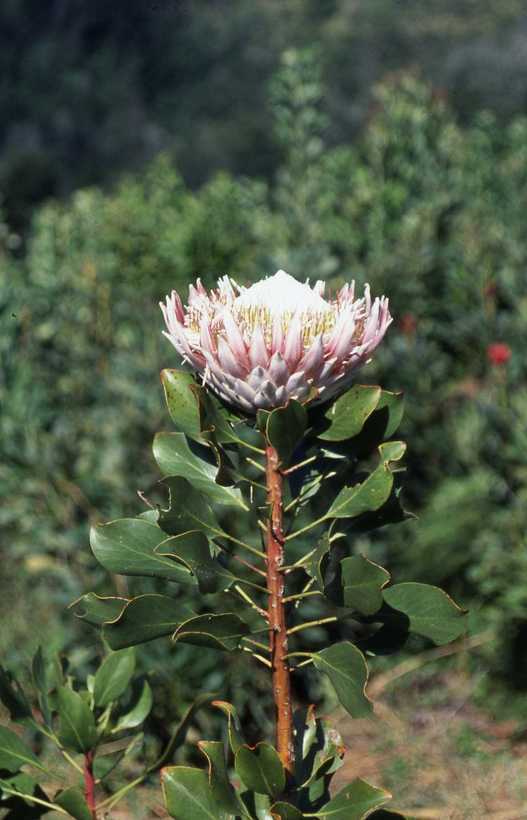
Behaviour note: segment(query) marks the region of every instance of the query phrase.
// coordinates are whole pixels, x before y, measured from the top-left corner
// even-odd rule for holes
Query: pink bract
[[[185,307],[176,290],[161,305],[167,329],[164,333],[184,360],[201,376],[203,382],[228,403],[249,413],[282,406],[291,398],[301,401],[322,402],[342,392],[350,385],[355,371],[369,360],[392,321],[386,297],[371,299],[369,285],[365,286],[364,297],[355,299],[353,282],[344,286],[331,301],[324,298],[325,283],[319,280],[312,289],[308,282],[302,284],[281,269],[275,275],[261,280],[250,287],[239,286],[229,277],[220,278],[217,288],[208,292],[199,280],[189,287],[188,303]]]

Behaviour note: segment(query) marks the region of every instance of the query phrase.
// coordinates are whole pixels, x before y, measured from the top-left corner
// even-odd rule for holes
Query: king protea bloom
[[[289,399],[322,402],[348,388],[356,369],[367,362],[381,341],[392,320],[385,296],[371,300],[369,285],[365,286],[364,297],[355,299],[353,283],[344,285],[333,299],[324,299],[325,283],[319,280],[312,288],[308,282],[302,284],[281,270],[247,288],[240,286],[227,276],[219,279],[217,289],[208,292],[199,280],[189,287],[188,303],[186,308],[176,290],[166,298],[166,303],[160,303],[167,327],[165,334],[181,356],[201,377],[203,382],[229,404],[250,413],[285,405]]]

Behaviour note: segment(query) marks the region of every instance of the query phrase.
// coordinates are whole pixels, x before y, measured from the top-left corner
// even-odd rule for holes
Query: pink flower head
[[[247,288],[238,285],[228,277],[219,279],[217,289],[207,292],[199,280],[189,288],[188,304],[184,307],[176,290],[166,298],[166,303],[160,303],[168,330],[164,333],[184,360],[198,373],[206,384],[228,403],[251,413],[284,405],[289,399],[323,401],[346,389],[351,382],[353,371],[368,361],[379,344],[392,320],[388,308],[388,299],[383,296],[372,301],[368,284],[362,298],[354,299],[354,283],[346,284],[333,299],[324,299],[324,282],[318,281],[313,288],[307,282],[303,285],[281,269],[275,275],[264,279]]]

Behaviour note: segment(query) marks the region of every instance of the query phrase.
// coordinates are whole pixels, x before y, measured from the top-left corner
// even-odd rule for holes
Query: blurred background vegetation
[[[156,373],[177,364],[173,350],[162,338],[158,300],[199,274],[207,285],[226,272],[244,283],[283,267],[298,278],[324,278],[332,287],[351,278],[389,296],[396,321],[377,360],[359,378],[407,393],[407,410],[401,433],[409,442],[404,500],[420,519],[362,537],[356,549],[386,561],[398,581],[413,578],[443,586],[472,611],[474,630],[491,629],[500,637],[474,651],[471,661],[483,669],[483,695],[499,691],[525,717],[527,609],[527,346],[527,15],[522,0],[428,0],[287,0],[124,3],[6,0],[0,10],[4,39],[0,57],[1,325],[0,516],[3,557],[0,585],[1,653],[8,666],[23,667],[38,642],[61,648],[86,665],[101,651],[97,636],[76,622],[66,606],[86,589],[111,590],[113,582],[100,571],[88,548],[88,524],[141,511],[137,490],[149,491],[158,477],[149,448],[155,430],[170,427]],[[245,663],[164,644],[143,649],[143,666],[156,674],[160,725],[198,689],[219,689],[243,706]],[[499,365],[487,351],[496,341],[510,346],[511,357]],[[265,702],[246,704],[256,728],[263,723]]]

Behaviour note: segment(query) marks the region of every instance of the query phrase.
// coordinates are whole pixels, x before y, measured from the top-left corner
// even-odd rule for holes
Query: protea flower
[[[324,299],[325,282],[318,281],[312,289],[308,282],[302,284],[280,269],[274,276],[268,277],[247,288],[238,285],[227,276],[219,279],[217,289],[207,292],[200,280],[189,287],[188,304],[185,308],[176,290],[161,305],[167,328],[165,334],[181,356],[224,401],[249,413],[282,406],[290,400],[322,402],[348,388],[355,370],[368,361],[379,344],[392,320],[385,296],[372,301],[368,284],[362,298],[354,299],[354,283],[346,284],[333,299]]]

